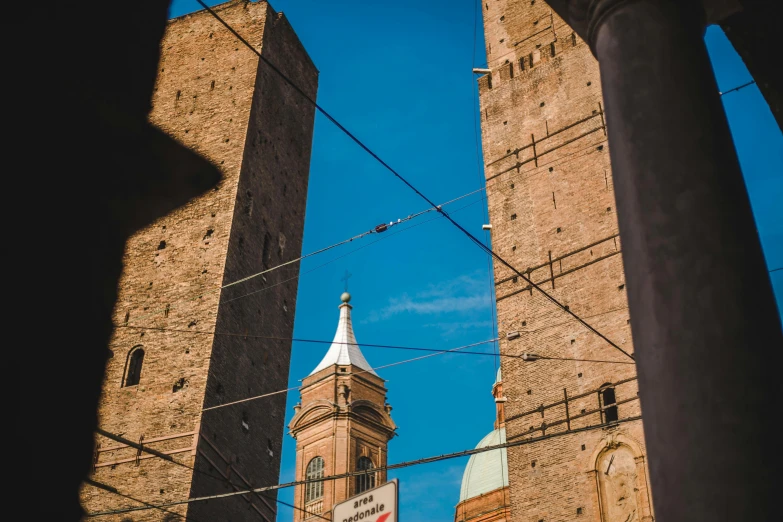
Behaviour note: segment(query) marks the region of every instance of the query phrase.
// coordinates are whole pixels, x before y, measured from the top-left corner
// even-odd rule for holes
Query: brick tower
[[[586,44],[541,0],[483,0],[482,5],[489,73],[479,79],[482,138],[493,248],[518,269],[628,353],[633,352],[611,172],[605,128],[598,65]],[[646,457],[634,367],[630,359],[595,335],[505,267],[494,264],[501,352],[516,355],[528,352],[561,360],[502,358],[507,441],[539,438],[538,442],[508,448],[511,518],[516,521],[584,520],[610,522],[652,519]],[[617,364],[577,361],[573,359],[612,360]]]
[[[350,294],[342,293],[338,327],[332,344],[321,362],[303,381],[301,391],[301,402],[294,407],[296,413],[289,425],[290,434],[296,439],[296,480],[317,479],[321,477],[371,469],[387,464],[387,443],[395,434],[396,426],[390,416],[391,406],[386,403],[385,381],[375,373],[364,357],[358,345],[352,328]],[[329,518],[334,505],[356,494],[384,483],[387,479],[385,470],[331,481],[309,483],[295,488],[295,505],[307,511],[295,510],[294,521],[298,522],[319,515]]]
[[[278,482],[285,404],[284,394],[213,410],[202,409],[286,388],[291,345],[252,336],[292,337],[298,268],[283,269],[221,290],[224,285],[300,256],[315,108],[206,11],[171,19],[161,44],[161,57],[150,119],[162,129],[211,160],[223,173],[223,180],[213,192],[196,199],[138,233],[128,241],[114,320],[118,326],[113,336],[99,412],[99,427],[196,467],[196,472],[99,436],[92,479],[140,501],[158,504]],[[234,0],[213,9],[309,96],[316,97],[318,73],[285,17],[265,3]],[[167,509],[196,520],[274,521],[277,513],[274,493],[175,506]],[[91,512],[141,505],[86,483],[81,494],[86,511]],[[153,509],[130,514],[133,520],[178,520],[177,515]],[[128,514],[105,519],[122,520]]]

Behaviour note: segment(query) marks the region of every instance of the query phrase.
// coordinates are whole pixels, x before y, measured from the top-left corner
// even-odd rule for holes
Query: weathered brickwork
[[[176,460],[196,467],[197,473],[150,456],[126,447],[104,452],[121,445],[99,437],[94,480],[145,502],[159,503],[278,482],[286,396],[279,395],[201,413],[204,408],[286,388],[291,344],[260,339],[251,336],[292,337],[297,285],[295,266],[220,291],[220,287],[300,255],[314,117],[314,108],[211,15],[203,11],[171,20],[161,45],[162,53],[150,118],[155,124],[220,167],[225,178],[212,193],[196,199],[133,236],[128,242],[114,321],[119,325],[113,338],[99,414],[101,428],[161,451],[172,451]],[[317,71],[285,17],[263,2],[232,0],[214,10],[314,100],[317,88]],[[250,498],[240,497],[169,508],[199,520],[275,520],[275,494]],[[128,500],[88,485],[83,488],[84,507],[90,512],[134,505]],[[176,520],[179,515],[149,509],[107,520]],[[138,385],[125,386],[134,347],[145,350]],[[213,331],[239,335],[211,335]]]
[[[587,45],[541,0],[486,0],[482,1],[489,74],[479,79],[482,137],[493,248],[518,269],[627,352],[633,352],[616,215],[598,66]],[[564,435],[508,449],[511,518],[516,521],[598,520],[607,522],[652,519],[641,420],[623,421],[640,416],[634,365],[624,364],[502,358],[507,439],[511,442],[582,428],[612,420],[616,410],[620,422],[609,427]],[[556,358],[631,361],[499,264],[495,265],[498,319],[502,353],[517,354],[528,352]],[[602,412],[600,406],[613,400],[601,388],[614,383],[616,409]],[[571,397],[565,410],[564,396]]]

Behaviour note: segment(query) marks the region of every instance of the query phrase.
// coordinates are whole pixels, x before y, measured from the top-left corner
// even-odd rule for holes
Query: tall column
[[[781,407],[772,362],[779,356],[783,343],[778,315],[743,179],[703,39],[704,26],[700,2],[689,0],[590,0],[570,2],[571,13],[586,13],[587,36],[600,65],[623,252],[656,519],[663,521],[702,521],[772,520],[779,455],[775,425]]]

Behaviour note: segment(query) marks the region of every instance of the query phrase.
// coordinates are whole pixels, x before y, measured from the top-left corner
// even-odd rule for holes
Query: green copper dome
[[[503,448],[472,455],[469,460],[463,476],[460,494],[460,502],[467,500],[503,487],[508,487],[507,449]],[[506,443],[506,435],[505,428],[500,428],[492,431],[480,441],[476,448],[482,448]]]

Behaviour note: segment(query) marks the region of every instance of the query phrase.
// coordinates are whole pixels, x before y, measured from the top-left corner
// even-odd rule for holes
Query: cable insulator
[[[376,233],[380,233],[386,231],[388,227],[385,223],[381,224],[380,224],[375,227],[375,231]]]

